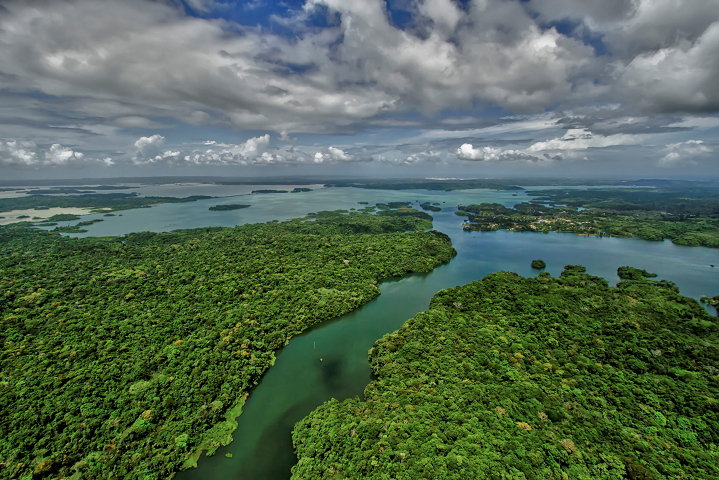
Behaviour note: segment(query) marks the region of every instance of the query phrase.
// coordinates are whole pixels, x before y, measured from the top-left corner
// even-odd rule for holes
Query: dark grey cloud
[[[586,28],[601,35],[603,40],[610,48],[613,54],[632,59],[640,54],[674,46],[683,41],[693,42],[700,38],[707,29],[718,20],[716,0],[606,0],[599,2],[591,0],[531,0],[527,5],[530,10],[539,15],[541,21],[550,22],[568,19],[582,22]]]
[[[717,112],[719,108],[719,59],[719,6],[716,0],[610,0],[599,2],[588,0],[531,0],[527,7],[546,22],[570,19],[581,22],[582,26],[600,37],[612,56],[609,64],[608,85],[613,87],[609,96],[647,112]]]

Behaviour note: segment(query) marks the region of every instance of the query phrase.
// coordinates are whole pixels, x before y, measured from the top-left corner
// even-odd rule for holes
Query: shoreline
[[[90,214],[93,208],[89,207],[51,207],[51,208],[39,210],[31,209],[15,210],[4,212],[0,212],[0,220],[0,225],[4,225],[21,222],[35,222],[46,221],[50,216],[61,214],[66,214],[85,215]],[[17,218],[23,215],[26,215],[30,218]]]

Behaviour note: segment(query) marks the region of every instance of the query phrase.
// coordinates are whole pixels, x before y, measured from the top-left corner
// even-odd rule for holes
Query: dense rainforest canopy
[[[679,479],[711,480],[719,478],[719,338],[716,321],[695,300],[681,296],[672,282],[648,280],[643,269],[620,268],[625,279],[611,288],[604,279],[586,274],[583,266],[569,265],[558,279],[543,272],[533,279],[506,272],[492,273],[482,280],[436,293],[429,310],[419,314],[397,331],[377,341],[368,356],[377,380],[366,387],[364,400],[329,401],[296,425],[292,438],[300,461],[293,469],[293,480],[348,479],[493,479],[561,480],[617,479],[646,480]]]
[[[405,208],[376,215],[323,212],[288,222],[176,231],[168,233],[135,233],[123,237],[71,239],[18,224],[0,227],[0,475],[4,479],[58,478],[147,479],[171,478],[177,470],[194,464],[204,448],[211,451],[228,442],[249,390],[275,361],[274,351],[300,332],[317,323],[351,311],[379,294],[378,280],[411,272],[426,272],[450,259],[455,252],[447,235],[424,231],[431,226],[426,213]]]

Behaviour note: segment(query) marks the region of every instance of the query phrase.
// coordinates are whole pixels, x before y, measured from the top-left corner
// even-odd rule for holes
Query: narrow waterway
[[[435,214],[435,228],[451,236],[458,254],[450,263],[424,275],[412,275],[382,282],[380,296],[354,312],[317,326],[296,337],[279,353],[276,363],[252,392],[239,419],[233,442],[212,457],[201,457],[197,468],[177,474],[177,479],[288,480],[295,461],[291,440],[291,431],[294,424],[330,398],[343,399],[361,396],[371,377],[366,353],[378,338],[399,328],[405,321],[426,308],[431,298],[438,290],[467,283],[499,270],[513,271],[525,276],[537,274],[530,267],[531,259],[544,259],[551,275],[558,275],[566,264],[586,265],[589,273],[604,277],[611,283],[617,282],[616,269],[623,265],[644,268],[676,283],[685,295],[696,297],[719,294],[719,267],[713,269],[710,264],[719,264],[719,256],[714,249],[676,246],[670,242],[649,242],[637,239],[603,238],[551,233],[547,234],[506,232],[464,232],[461,228],[462,219],[454,215],[454,208],[446,208]]]

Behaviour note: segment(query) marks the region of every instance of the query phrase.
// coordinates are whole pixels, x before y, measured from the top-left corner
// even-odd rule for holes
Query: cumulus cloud
[[[317,152],[314,154],[313,161],[315,164],[328,163],[353,162],[365,162],[374,160],[369,156],[354,156],[347,153],[341,149],[330,145],[324,152]]]
[[[59,144],[53,144],[47,152],[45,152],[45,157],[46,163],[56,165],[66,165],[72,163],[81,162],[84,158],[84,154],[72,150]]]
[[[327,152],[331,159],[337,161],[351,161],[353,160],[352,156],[348,155],[342,150],[338,148],[330,146]]]
[[[462,13],[453,0],[423,0],[418,5],[419,12],[433,21],[433,23],[447,33],[454,31],[457,25],[462,18]]]
[[[432,162],[437,163],[442,162],[442,158],[438,152],[424,151],[402,156],[397,156],[390,154],[386,156],[381,154],[376,156],[378,162],[395,166],[404,166],[402,167],[412,166],[426,162]]]
[[[530,0],[528,6],[543,22],[553,22],[568,19],[579,21],[590,30],[602,35],[604,42],[608,43],[614,54],[629,58],[645,52],[669,47],[682,40],[693,41],[700,37],[707,28],[718,19],[716,0],[606,0],[599,2],[592,0]]]
[[[209,140],[202,143],[203,148],[174,145],[172,149],[164,149],[166,138],[158,134],[147,137],[142,137],[135,142],[136,154],[131,160],[134,164],[152,164],[161,163],[169,165],[181,165],[185,164],[200,165],[244,165],[255,164],[284,163],[288,159],[278,154],[272,154],[265,151],[269,145],[271,139],[269,134],[251,138],[240,144],[230,144]]]
[[[612,74],[603,80],[614,88],[609,90],[614,97],[629,105],[634,104],[646,111],[717,111],[719,107],[719,59],[719,10],[716,0],[607,0],[600,2],[589,0],[531,0],[528,5],[544,22],[554,22],[566,19],[580,21],[584,29],[600,38],[612,55]]]
[[[710,26],[695,42],[682,41],[676,45],[636,56],[627,66],[620,70],[619,85],[630,95],[638,95],[644,107],[648,110],[671,111],[719,111],[719,20]]]
[[[270,139],[270,134],[265,134],[265,135],[248,139],[244,144],[235,147],[229,150],[231,153],[244,157],[251,157],[257,155],[260,150],[265,148],[269,145]]]
[[[151,158],[158,154],[159,151],[165,141],[165,137],[158,134],[147,137],[142,137],[135,142],[134,145],[138,152],[139,156],[146,158]]]
[[[538,157],[530,155],[518,150],[503,150],[500,148],[488,147],[476,148],[471,144],[465,143],[455,151],[460,160],[491,162],[492,161],[503,161],[520,160],[537,161]]]
[[[6,140],[0,140],[0,166],[31,167],[56,167],[60,166],[109,165],[114,164],[113,158],[108,157],[97,159],[88,157],[81,152],[59,144],[53,144],[48,148],[41,147],[30,141]]]
[[[711,148],[705,145],[703,141],[699,140],[689,140],[689,141],[666,145],[665,149],[666,155],[660,159],[659,164],[662,166],[673,166],[682,163],[696,163],[697,158],[713,152]]]
[[[38,159],[36,151],[35,151],[37,147],[34,142],[28,141],[4,140],[0,142],[0,163],[3,165],[9,165],[30,166],[38,163]]]

